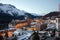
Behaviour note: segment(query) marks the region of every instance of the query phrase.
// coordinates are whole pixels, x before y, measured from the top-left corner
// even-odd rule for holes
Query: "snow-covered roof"
[[[56,27],[56,25],[54,24],[48,24],[47,27],[47,29],[55,29]]]

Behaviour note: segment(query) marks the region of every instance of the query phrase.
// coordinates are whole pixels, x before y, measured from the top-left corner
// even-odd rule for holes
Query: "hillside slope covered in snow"
[[[35,18],[39,16],[38,15],[26,12],[27,11],[23,11],[18,9],[14,6],[9,4],[4,4],[0,3],[0,20],[4,20],[5,22],[5,20],[18,19],[25,19],[25,17],[31,18]]]
[[[25,13],[21,11],[14,6],[9,4],[4,4],[0,3],[0,19],[1,17],[3,21],[4,17],[5,19],[9,19],[11,16],[13,19],[17,19],[19,17],[23,16],[24,14]]]

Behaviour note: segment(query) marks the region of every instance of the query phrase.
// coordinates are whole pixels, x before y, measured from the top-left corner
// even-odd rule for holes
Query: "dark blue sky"
[[[35,13],[41,15],[47,14],[48,13],[52,11],[58,11],[58,6],[60,2],[60,0],[0,0],[0,3],[11,4],[17,7],[18,9],[26,11],[30,13]]]

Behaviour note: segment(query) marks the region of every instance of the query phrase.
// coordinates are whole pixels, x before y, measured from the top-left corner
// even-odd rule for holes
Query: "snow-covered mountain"
[[[3,11],[5,13],[10,13],[8,14],[13,15],[13,13],[19,15],[24,15],[24,12],[21,11],[14,6],[9,4],[4,4],[0,3],[0,12]]]
[[[5,18],[5,19],[7,18],[8,19],[11,17],[12,19],[24,19],[25,17],[28,17],[28,18],[36,18],[36,16],[39,16],[37,14],[29,13],[28,12],[21,10],[18,9],[14,6],[9,4],[2,4],[2,3],[0,3],[0,15],[1,17],[0,18],[2,18],[3,17],[3,19]],[[10,15],[9,17],[7,16],[6,15]],[[1,14],[2,14],[2,15]],[[5,14],[5,15],[4,15]],[[8,17],[8,18],[7,17]]]
[[[24,18],[24,12],[18,9],[14,6],[9,4],[2,4],[2,3],[0,3],[0,19],[5,20],[5,19],[9,19],[10,20],[10,19],[18,19],[19,18],[19,19],[23,19]],[[9,19],[9,18],[11,18]]]

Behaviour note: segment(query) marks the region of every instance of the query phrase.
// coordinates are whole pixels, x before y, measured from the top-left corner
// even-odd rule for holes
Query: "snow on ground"
[[[28,33],[21,36],[18,36],[18,40],[28,40],[28,39],[32,34],[33,33]]]
[[[16,30],[13,34],[17,36],[18,40],[27,40],[33,33],[33,31],[31,30],[23,30],[20,29]]]

